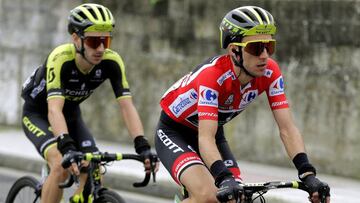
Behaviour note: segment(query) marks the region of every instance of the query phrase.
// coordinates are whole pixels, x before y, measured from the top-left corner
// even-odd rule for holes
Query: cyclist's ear
[[[72,36],[72,40],[77,49],[80,49],[80,45],[81,41],[80,43],[80,38],[76,33],[72,33],[71,38]]]

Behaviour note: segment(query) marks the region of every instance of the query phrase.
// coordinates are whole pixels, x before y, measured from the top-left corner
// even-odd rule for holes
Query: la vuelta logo
[[[269,91],[269,95],[271,96],[275,96],[279,95],[284,94],[284,82],[282,76],[279,76],[276,80],[271,83]]]

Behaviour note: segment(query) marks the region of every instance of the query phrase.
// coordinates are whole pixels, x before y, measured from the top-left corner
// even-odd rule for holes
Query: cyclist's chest
[[[233,85],[224,86],[223,90],[219,95],[218,104],[218,108],[220,112],[223,111],[232,111],[230,110],[238,111],[242,111],[259,96],[264,90],[264,89],[260,84],[255,81],[242,86],[241,87],[239,83],[231,84]]]
[[[93,70],[88,74],[84,74],[74,68],[70,70],[65,73],[63,73],[61,81],[62,85],[61,85],[65,95],[68,99],[73,98],[70,100],[74,100],[74,97],[82,98],[83,97],[88,97],[94,90],[95,89],[107,79],[102,69],[99,69]]]
[[[218,121],[220,125],[222,125],[230,121],[240,113],[246,108],[264,91],[263,87],[259,86],[259,84],[255,82],[249,83],[243,86],[238,85],[234,85],[228,90],[225,88],[223,92],[219,95],[218,106]]]

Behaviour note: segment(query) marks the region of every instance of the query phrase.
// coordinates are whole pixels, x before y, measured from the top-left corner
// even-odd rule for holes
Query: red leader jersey
[[[199,120],[217,120],[219,126],[223,125],[239,114],[262,93],[266,92],[269,104],[272,110],[284,108],[288,108],[288,102],[285,95],[284,88],[284,83],[282,75],[278,65],[275,60],[268,58],[267,65],[264,75],[253,79],[247,84],[242,86],[236,77],[231,60],[229,55],[221,55],[209,59],[202,64],[198,66],[191,72],[183,77],[165,92],[160,102],[163,111],[175,121],[189,127],[197,130]]]

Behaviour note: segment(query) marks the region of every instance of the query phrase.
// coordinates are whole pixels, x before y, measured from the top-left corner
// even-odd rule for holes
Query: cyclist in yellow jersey
[[[120,108],[121,113],[130,134],[133,139],[136,152],[143,156],[145,169],[149,172],[152,165],[157,172],[158,167],[158,160],[149,160],[152,155],[149,143],[145,137],[143,127],[137,111],[133,103],[128,83],[126,78],[124,64],[120,56],[114,51],[109,49],[111,41],[111,33],[115,24],[114,19],[109,9],[101,5],[88,3],[81,5],[71,10],[68,19],[68,30],[72,38],[72,43],[60,45],[49,54],[44,64],[37,68],[23,85],[22,96],[25,101],[23,108],[22,122],[24,131],[27,136],[47,162],[50,168],[50,173],[43,186],[41,203],[53,203],[60,202],[63,192],[58,188],[58,184],[66,179],[67,174],[61,165],[62,156],[72,156],[76,151],[87,152],[94,152],[98,151],[93,137],[82,120],[79,104],[90,96],[97,87],[107,79],[109,79]],[[74,162],[70,168],[71,172],[78,175],[81,173]],[[85,176],[81,174],[81,180],[84,180]],[[76,193],[81,194],[81,187]]]

